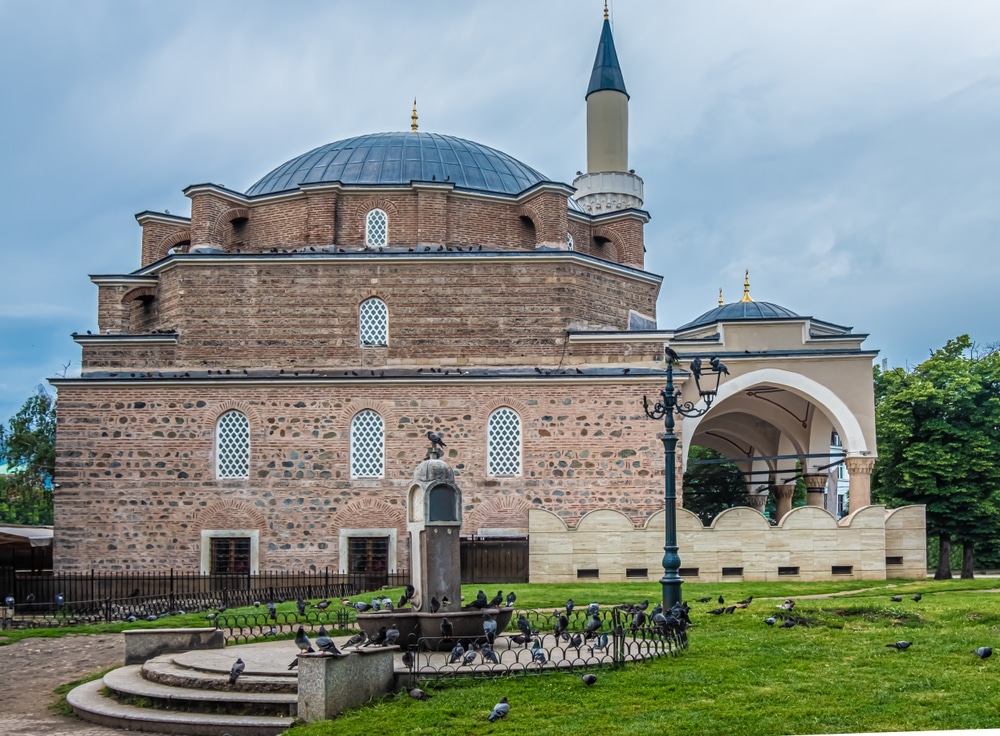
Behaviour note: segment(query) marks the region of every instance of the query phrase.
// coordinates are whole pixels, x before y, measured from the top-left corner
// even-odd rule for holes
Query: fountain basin
[[[398,644],[403,648],[412,649],[419,643],[423,649],[440,651],[451,650],[456,640],[467,641],[484,637],[483,622],[483,613],[491,613],[497,624],[497,634],[502,633],[507,627],[512,617],[513,607],[481,609],[464,609],[460,611],[441,611],[437,613],[421,612],[410,609],[405,609],[388,612],[358,613],[356,618],[359,627],[370,637],[383,626],[390,626],[395,623],[400,632]],[[447,641],[441,637],[441,622],[445,617],[453,624],[453,638]]]

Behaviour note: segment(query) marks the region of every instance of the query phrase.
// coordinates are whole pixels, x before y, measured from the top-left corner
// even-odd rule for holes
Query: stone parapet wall
[[[677,509],[677,537],[684,579],[693,582],[723,582],[788,580],[810,581],[835,579],[880,580],[891,578],[922,578],[926,572],[926,530],[923,506],[911,506],[887,511],[883,506],[869,506],[838,522],[822,508],[804,506],[794,509],[774,527],[757,511],[746,506],[725,510],[706,528],[696,516],[685,509]],[[663,575],[664,516],[661,510],[637,526],[626,516],[609,508],[588,513],[572,530],[558,517],[544,509],[532,508],[529,513],[530,579],[532,583],[573,582],[583,578],[606,582],[657,580]]]

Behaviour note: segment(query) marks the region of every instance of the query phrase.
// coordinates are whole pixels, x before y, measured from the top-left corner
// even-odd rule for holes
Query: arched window
[[[487,474],[493,476],[515,476],[521,474],[521,423],[518,414],[508,407],[501,407],[492,413],[488,419],[487,438]]]
[[[249,463],[250,441],[249,421],[243,413],[234,410],[222,414],[217,421],[215,434],[216,448],[216,476],[221,479],[240,479],[249,477]]]
[[[359,310],[359,339],[362,347],[383,347],[387,345],[388,320],[388,312],[387,305],[380,298],[371,298],[361,303]]]
[[[574,240],[572,234],[568,232],[567,237],[567,249],[573,252],[574,248]]]
[[[371,410],[363,410],[354,417],[351,424],[351,474],[353,478],[384,477],[384,422],[379,414]]]
[[[365,241],[366,246],[373,247],[383,247],[387,244],[388,238],[388,216],[382,209],[373,209],[367,213],[366,218]]]

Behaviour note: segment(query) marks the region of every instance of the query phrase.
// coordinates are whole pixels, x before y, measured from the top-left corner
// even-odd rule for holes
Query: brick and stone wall
[[[641,394],[652,393],[648,383],[621,378],[606,380],[552,380],[477,383],[457,379],[441,385],[415,382],[322,381],[65,381],[59,387],[55,565],[60,569],[198,569],[202,529],[259,529],[261,570],[339,568],[338,538],[340,528],[397,528],[397,567],[409,565],[404,513],[405,495],[415,466],[425,458],[427,430],[443,433],[448,444],[445,460],[454,468],[465,502],[463,534],[483,528],[528,528],[528,509],[544,508],[572,527],[587,512],[614,506],[639,525],[662,507],[662,450],[655,423],[644,419]],[[499,406],[513,407],[522,421],[522,473],[516,477],[490,477],[486,472],[488,416]],[[215,425],[220,414],[234,408],[243,412],[250,422],[250,474],[246,480],[215,479]],[[383,478],[350,478],[350,420],[361,409],[377,410],[385,422],[385,470]]]

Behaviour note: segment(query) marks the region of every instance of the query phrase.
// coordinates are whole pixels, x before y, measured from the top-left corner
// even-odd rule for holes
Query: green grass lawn
[[[403,695],[389,697],[329,722],[295,726],[287,736],[312,736],[355,733],[470,734],[492,733],[546,735],[620,733],[763,735],[1000,727],[1000,595],[985,591],[1000,587],[1000,579],[973,580],[812,583],[684,584],[686,600],[711,595],[712,604],[693,604],[689,648],[680,656],[598,672],[598,684],[587,689],[576,675],[560,674],[421,683],[433,699],[421,703]],[[660,598],[658,584],[517,585],[518,606],[546,609],[562,605],[569,596],[582,606],[594,600],[604,604]],[[793,614],[800,624],[790,629],[769,628],[763,621],[783,598],[861,589],[852,595],[813,599],[798,598]],[[751,594],[756,598],[749,609],[722,616],[707,615],[719,593],[732,602]],[[508,696],[512,710],[505,722],[489,724],[485,717],[502,696]],[[981,662],[970,651],[980,646],[998,646],[998,656]],[[914,642],[904,653],[884,646],[899,639]],[[466,601],[473,597],[479,585],[462,588]],[[917,604],[910,599],[917,591],[925,597]],[[902,602],[891,602],[893,593],[905,596]]]

